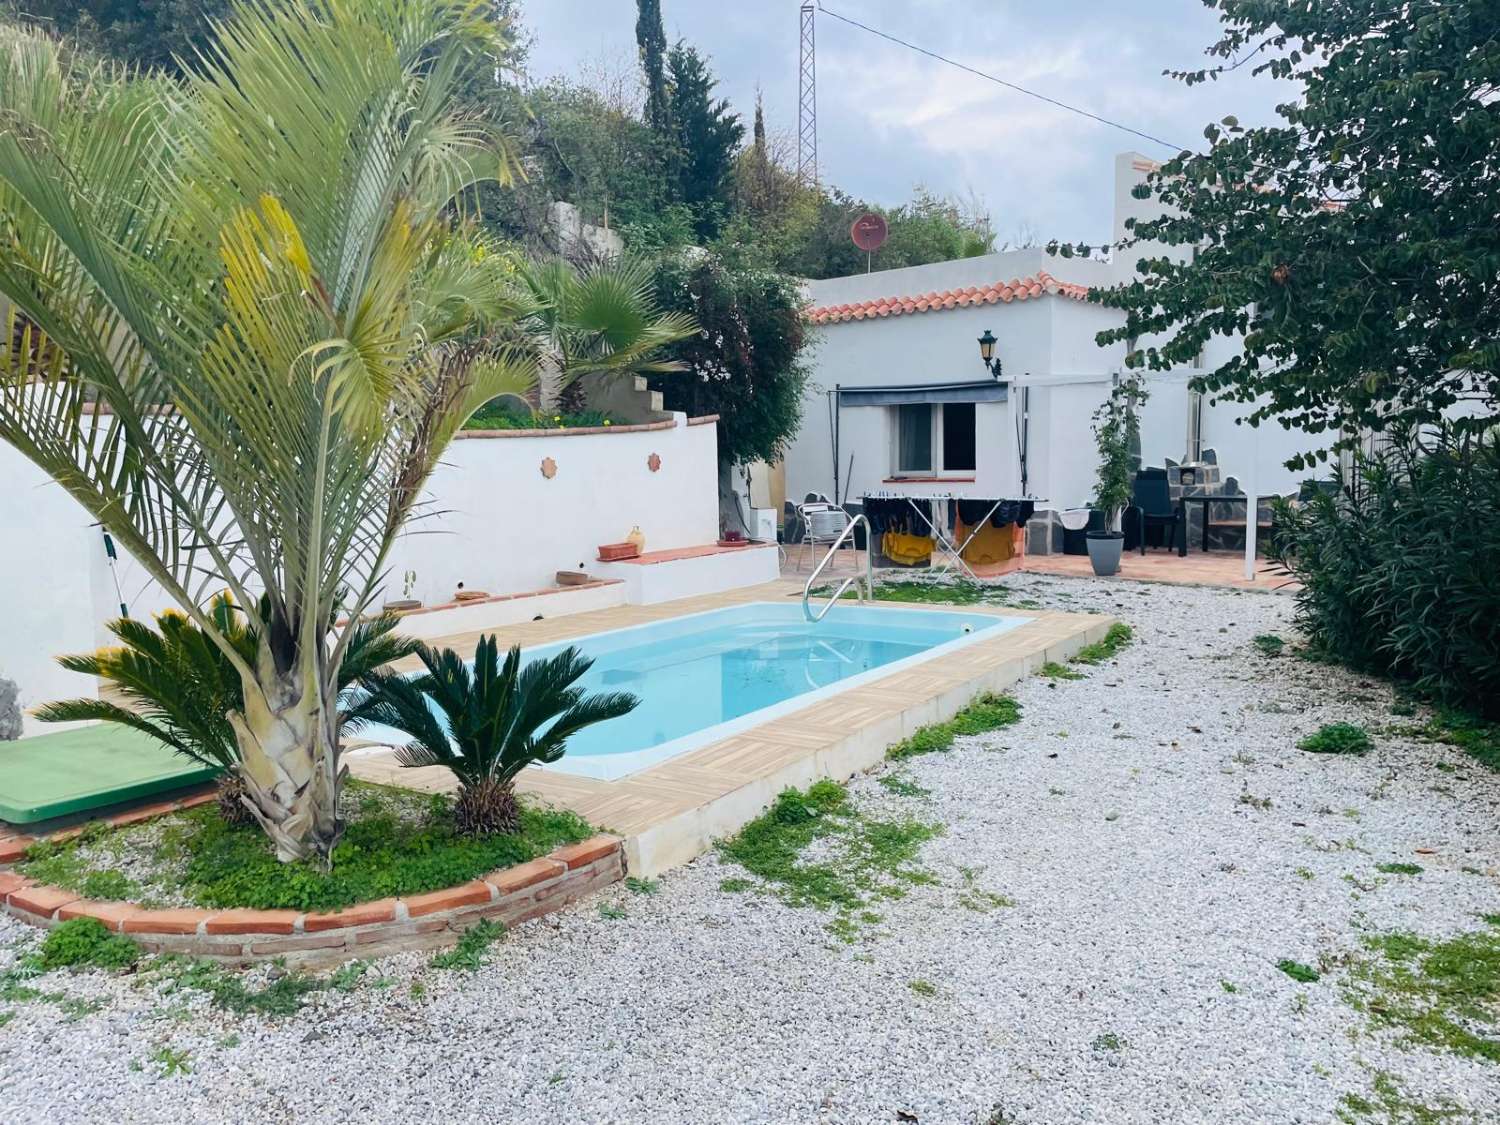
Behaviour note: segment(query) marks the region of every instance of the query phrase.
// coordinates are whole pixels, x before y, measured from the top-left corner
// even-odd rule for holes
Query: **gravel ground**
[[[710,856],[666,876],[653,896],[618,889],[512,932],[477,973],[430,969],[420,953],[378,961],[352,993],[318,993],[296,1018],[232,1017],[195,993],[164,994],[135,977],[51,974],[40,985],[103,1008],[39,1001],[0,1006],[16,1013],[0,1030],[0,1075],[5,1121],[963,1122],[1333,1122],[1346,1092],[1367,1096],[1383,1071],[1415,1100],[1452,1099],[1466,1121],[1500,1120],[1500,1067],[1398,1044],[1344,1001],[1341,983],[1365,933],[1401,928],[1439,939],[1483,927],[1476,913],[1500,911],[1500,781],[1454,749],[1398,736],[1388,687],[1291,657],[1264,658],[1249,643],[1260,632],[1290,636],[1291,599],[1272,595],[1026,575],[1006,581],[1017,597],[1060,608],[1112,612],[1136,627],[1138,642],[1081,681],[1021,684],[1022,723],[899,767],[931,796],[898,797],[867,776],[851,786],[859,809],[944,822],[920,860],[939,880],[890,905],[848,945],[829,936],[827,915],[718,885],[741,871]],[[1296,739],[1337,719],[1381,729],[1365,758],[1322,758],[1295,750]],[[0,919],[0,967],[35,939],[28,927]],[[1318,983],[1299,984],[1275,968],[1283,957],[1329,969]],[[976,912],[959,901],[973,887],[1015,900],[1011,907]],[[1420,862],[1420,876],[1380,876],[1376,863]],[[166,1077],[165,1046],[192,1068]]]

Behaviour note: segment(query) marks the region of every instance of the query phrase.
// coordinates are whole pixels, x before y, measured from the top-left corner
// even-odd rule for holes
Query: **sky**
[[[1267,77],[1251,78],[1249,66],[1216,82],[1187,87],[1161,73],[1208,65],[1202,50],[1218,38],[1218,21],[1200,0],[828,0],[816,18],[819,179],[881,205],[899,204],[920,184],[939,194],[979,200],[989,212],[1001,242],[1027,230],[1038,238],[1102,244],[1111,238],[1113,156],[1133,149],[1160,160],[1175,151],[1051,106],[848,26],[827,13],[832,10],[939,54],[1184,147],[1203,147],[1203,126],[1232,113],[1245,125],[1270,123],[1291,90]],[[668,40],[684,38],[709,55],[725,95],[749,123],[758,89],[763,96],[768,130],[794,144],[798,104],[799,0],[661,0]],[[522,23],[533,39],[528,71],[536,78],[604,71],[627,73],[635,66],[635,0],[522,0]]]

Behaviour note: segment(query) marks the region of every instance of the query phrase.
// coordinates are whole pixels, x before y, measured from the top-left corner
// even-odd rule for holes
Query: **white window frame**
[[[939,478],[972,479],[977,476],[977,463],[975,468],[947,470],[944,465],[944,433],[943,418],[944,404],[940,403],[912,404],[925,405],[929,409],[930,439],[932,467],[927,469],[905,467],[900,464],[901,446],[901,405],[888,406],[890,449],[889,462],[891,469],[888,479]],[[976,403],[975,420],[975,449],[977,462],[979,442],[979,415]]]

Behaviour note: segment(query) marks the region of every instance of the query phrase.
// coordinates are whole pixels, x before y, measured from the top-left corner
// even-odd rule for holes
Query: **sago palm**
[[[511,347],[522,307],[504,263],[457,207],[476,183],[510,174],[503,138],[459,103],[471,75],[492,71],[504,34],[478,0],[247,0],[237,6],[182,85],[87,63],[35,32],[0,30],[0,306],[0,436],[54,477],[150,574],[212,642],[241,679],[242,706],[227,713],[251,807],[283,859],[328,860],[339,837],[339,672],[354,633],[327,628],[339,614],[357,620],[383,587],[388,549],[451,435],[483,401],[534,387],[535,359]],[[224,587],[249,614],[257,641],[253,654],[238,648],[204,604]]]
[[[368,696],[352,710],[352,726],[374,723],[392,727],[412,737],[396,754],[402,766],[445,766],[461,783],[454,810],[455,826],[466,835],[515,831],[519,814],[514,788],[515,776],[528,764],[557,762],[565,753],[567,740],[583,728],[631,712],[640,701],[629,693],[588,693],[576,683],[593,664],[572,646],[555,656],[522,665],[519,647],[512,647],[502,661],[495,637],[481,637],[471,667],[458,652],[424,646],[418,654],[427,672],[414,678],[380,670],[365,678]]]
[[[172,609],[156,615],[156,625],[125,617],[107,624],[119,644],[90,653],[57,657],[63,668],[107,682],[115,698],[85,698],[57,701],[38,707],[33,714],[44,722],[102,721],[126,726],[201,764],[221,768],[220,809],[232,823],[249,820],[237,741],[228,716],[243,707],[243,685],[237,669],[217,643],[186,614]],[[395,634],[400,618],[388,614],[355,623],[337,676],[340,695],[381,666],[416,653],[421,642]],[[239,611],[228,594],[220,594],[206,607],[217,631],[246,662],[254,662],[260,643],[252,620]],[[262,604],[259,618],[268,617],[268,607]]]
[[[565,395],[582,396],[581,379],[594,375],[621,376],[682,370],[679,362],[659,358],[660,349],[697,331],[696,321],[683,314],[658,310],[649,264],[614,259],[577,268],[561,258],[523,265],[518,273],[532,306],[522,322],[533,350],[540,356],[542,404],[547,409],[564,402],[569,410],[582,408],[582,401],[566,402]]]

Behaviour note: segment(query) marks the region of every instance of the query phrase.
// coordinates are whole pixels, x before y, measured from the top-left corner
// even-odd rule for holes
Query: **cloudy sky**
[[[1110,236],[1112,157],[1132,149],[1160,159],[1174,151],[1028,98],[842,23],[824,11],[816,17],[820,177],[858,196],[891,205],[908,198],[914,185],[983,201],[1002,239],[1027,226],[1040,237],[1102,243]],[[826,8],[999,77],[1184,146],[1201,146],[1203,125],[1233,112],[1245,125],[1270,121],[1288,88],[1243,70],[1220,81],[1188,88],[1160,73],[1204,65],[1203,49],[1217,38],[1217,20],[1200,0],[824,0]],[[769,130],[793,138],[797,121],[798,0],[661,0],[668,38],[683,37],[710,55],[724,93],[749,121],[757,88],[763,93]],[[523,0],[523,23],[534,38],[530,69],[537,76],[630,68],[635,58],[633,0]]]

